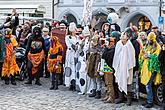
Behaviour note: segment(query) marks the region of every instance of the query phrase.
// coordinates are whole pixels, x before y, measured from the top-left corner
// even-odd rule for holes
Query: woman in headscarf
[[[48,58],[48,69],[51,74],[52,72],[52,87],[51,85],[50,90],[57,90],[58,88],[58,84],[59,76],[62,70],[62,64],[61,66],[62,62],[62,54],[63,48],[60,42],[58,37],[51,35],[50,48],[49,47]]]
[[[12,32],[11,29],[7,28],[6,30],[6,34],[4,39],[5,49],[5,54],[2,70],[2,77],[6,78],[5,79],[5,84],[8,85],[9,83],[9,79],[11,76],[11,84],[16,85],[15,79],[15,75],[19,73],[19,68],[16,62],[16,58],[15,54],[16,52],[16,48],[18,45],[18,44],[13,35],[12,36]]]
[[[141,83],[145,85],[146,86],[147,96],[147,103],[143,105],[147,108],[151,108],[153,105],[153,97],[152,86],[153,80],[155,85],[158,84],[160,84],[161,78],[160,70],[160,66],[158,58],[158,56],[160,52],[161,48],[159,44],[158,44],[156,40],[156,36],[154,32],[150,32],[148,36],[148,41],[147,45],[142,48],[139,56],[139,67],[140,67],[139,69],[141,73],[140,75]]]
[[[36,81],[35,84],[41,86],[40,79],[41,73],[42,71],[45,54],[44,54],[46,50],[45,48],[44,37],[43,39],[41,32],[42,34],[40,27],[34,27],[32,36],[30,36],[27,47],[25,54],[25,57],[28,57],[27,71],[29,76],[29,78],[27,82],[24,84],[32,84],[32,81],[33,77],[36,77]]]

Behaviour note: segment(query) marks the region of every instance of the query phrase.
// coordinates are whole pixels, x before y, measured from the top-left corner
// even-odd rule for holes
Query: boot
[[[51,90],[55,89],[55,83],[56,82],[52,81],[52,86],[50,87],[50,91]]]
[[[92,92],[92,94],[89,94],[89,97],[95,97],[96,95],[96,89],[93,89]]]
[[[73,89],[73,85],[70,85],[69,88],[70,91],[74,90]]]
[[[127,95],[127,104],[126,102],[127,106],[131,106],[132,97],[131,94],[132,96],[131,92],[128,92]]]
[[[100,99],[101,97],[101,91],[97,91],[96,94],[95,99]]]
[[[35,84],[39,86],[43,85],[40,83],[40,79],[36,79],[36,80]]]
[[[123,93],[119,91],[118,95],[119,93],[119,97],[116,99],[115,100],[115,104],[123,103],[124,101],[124,97]]]
[[[6,76],[5,79],[5,84],[8,85],[9,85],[9,77]]]
[[[55,82],[55,86],[54,90],[58,90],[58,80],[57,78]]]
[[[15,76],[11,76],[11,83],[12,85],[16,85]]]

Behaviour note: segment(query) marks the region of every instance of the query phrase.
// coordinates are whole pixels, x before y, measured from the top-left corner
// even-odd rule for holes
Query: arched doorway
[[[136,15],[130,19],[130,21],[128,25],[128,26],[133,25],[137,26],[140,32],[141,31],[147,31],[151,29],[152,25],[152,24],[149,18],[142,14],[138,14]]]
[[[102,27],[101,27],[103,23],[107,21],[107,14],[100,12],[96,13],[98,14],[93,15],[92,19],[94,16],[95,16],[98,23],[96,24],[95,29],[100,30],[101,32]]]
[[[77,20],[75,16],[74,15],[69,13],[69,14],[64,15],[68,18],[67,19],[68,24],[71,24],[69,23],[73,22],[77,24]]]

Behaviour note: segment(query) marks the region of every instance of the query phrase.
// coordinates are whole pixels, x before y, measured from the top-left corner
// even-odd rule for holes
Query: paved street
[[[23,82],[17,82],[17,86],[10,85],[8,86],[3,83],[5,82],[0,81],[0,110],[148,110],[146,109],[140,105],[142,102],[143,101],[138,102],[134,102],[133,104],[134,105],[129,107],[124,104],[114,105],[116,104],[104,104],[101,100],[97,100],[92,98],[89,98],[86,96],[79,95],[75,92],[68,91],[68,89],[62,86],[60,86],[59,90],[55,91],[49,90],[50,84],[49,79],[42,79],[42,81],[43,85],[40,87],[35,85],[31,86],[27,85],[24,85]],[[156,110],[158,109],[157,106],[149,110]]]

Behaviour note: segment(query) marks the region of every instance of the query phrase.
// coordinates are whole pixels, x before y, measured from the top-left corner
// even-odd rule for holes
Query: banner
[[[92,10],[93,0],[84,0],[84,4],[83,15],[83,21],[84,25],[89,25],[91,21],[92,17]]]

